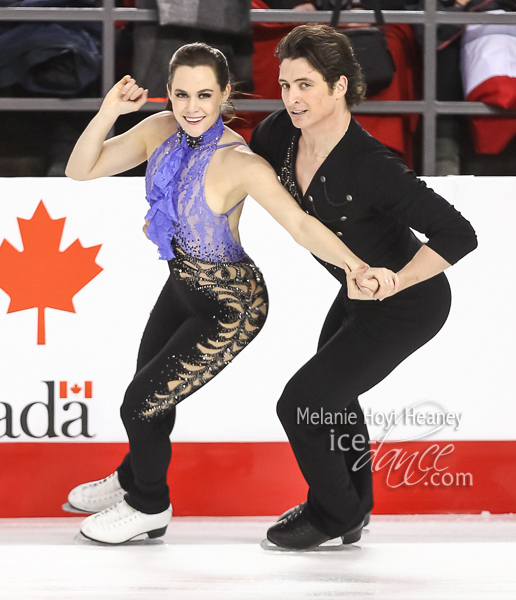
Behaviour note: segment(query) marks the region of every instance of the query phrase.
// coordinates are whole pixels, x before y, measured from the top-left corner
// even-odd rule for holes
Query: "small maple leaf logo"
[[[58,251],[66,218],[52,220],[41,200],[31,219],[17,218],[23,243],[23,251],[18,251],[5,239],[0,246],[0,286],[9,296],[11,300],[7,313],[11,313],[32,308],[38,308],[38,324],[37,341],[38,345],[45,345],[45,307],[74,313],[73,297],[104,269],[94,261],[102,245],[84,248],[78,239],[64,251]]]
[[[77,383],[74,383],[74,387],[70,387],[70,391],[74,394],[78,394],[82,389],[84,389],[84,396],[87,400],[93,398],[92,389],[93,381],[84,381],[84,388],[80,387]],[[59,386],[60,391],[58,396],[62,399],[68,398],[68,390],[69,386],[67,381],[60,381]]]

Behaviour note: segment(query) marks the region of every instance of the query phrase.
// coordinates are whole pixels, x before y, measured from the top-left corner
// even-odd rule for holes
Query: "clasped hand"
[[[148,96],[148,89],[144,89],[138,85],[134,79],[130,75],[126,75],[119,81],[112,88],[106,95],[102,104],[101,109],[106,110],[113,111],[118,115],[137,111],[147,102]]]
[[[382,300],[387,297],[393,295],[399,291],[399,280],[398,275],[389,269],[383,268],[372,268],[364,263],[352,271],[347,264],[343,263],[347,278],[348,296],[350,299],[363,300]]]

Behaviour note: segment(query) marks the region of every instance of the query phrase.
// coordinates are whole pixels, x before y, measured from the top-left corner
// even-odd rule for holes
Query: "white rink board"
[[[23,249],[16,218],[30,219],[42,199],[52,219],[66,218],[61,251],[78,238],[84,247],[102,245],[96,261],[104,269],[74,297],[75,313],[46,309],[46,345],[36,345],[37,319],[36,308],[8,314],[9,297],[0,289],[0,401],[12,407],[13,438],[1,437],[0,441],[35,441],[21,431],[20,418],[23,408],[34,402],[49,402],[46,381],[55,381],[55,438],[41,437],[41,441],[88,441],[83,436],[64,437],[61,424],[80,416],[80,402],[87,406],[90,441],[107,442],[127,440],[118,415],[124,391],[134,372],[138,344],[149,313],[168,274],[167,264],[158,260],[156,250],[140,231],[146,209],[143,178],[109,178],[85,182],[62,179],[0,178],[0,243],[5,238],[19,250]],[[509,271],[514,253],[510,239],[516,210],[516,178],[431,178],[430,183],[471,220],[479,238],[479,248],[447,272],[453,291],[453,307],[447,323],[435,339],[408,359],[388,378],[361,398],[365,412],[397,414],[420,400],[430,399],[462,415],[459,429],[449,425],[433,435],[433,439],[470,440],[516,439],[516,407],[512,371],[516,347],[513,302],[516,285]],[[289,377],[313,354],[324,317],[339,287],[336,281],[251,199],[246,200],[240,228],[242,244],[264,273],[271,301],[268,323],[255,341],[207,386],[179,405],[174,441],[286,441],[275,412],[275,403]],[[48,412],[41,404],[33,407],[28,418],[31,434],[40,436],[47,432]],[[58,399],[59,381],[80,385],[92,380],[93,398],[69,392],[68,400]],[[397,428],[394,439],[405,439],[425,433],[421,426]],[[5,431],[5,409],[0,404],[0,437]],[[370,426],[373,440],[383,433],[382,427]],[[69,435],[79,434],[78,422],[68,428]],[[435,413],[437,404],[426,404],[421,409]],[[65,402],[76,401],[67,413],[63,410]]]

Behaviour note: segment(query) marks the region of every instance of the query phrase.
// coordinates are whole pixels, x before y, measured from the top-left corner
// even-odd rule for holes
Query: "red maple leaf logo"
[[[0,286],[11,298],[8,313],[34,308],[38,308],[38,328],[37,343],[41,345],[45,344],[45,307],[74,313],[73,297],[104,269],[94,261],[102,245],[84,248],[78,239],[64,251],[58,251],[66,218],[52,220],[41,200],[31,220],[17,218],[24,247],[21,253],[5,239],[0,246]]]

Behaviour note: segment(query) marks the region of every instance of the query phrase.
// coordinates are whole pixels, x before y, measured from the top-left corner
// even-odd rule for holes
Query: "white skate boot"
[[[68,496],[68,503],[73,509],[77,509],[82,512],[95,513],[102,511],[114,505],[123,499],[126,491],[120,485],[117,472],[116,472],[103,479],[82,484],[72,489]]]
[[[87,517],[82,523],[81,532],[84,536],[92,540],[109,544],[120,544],[128,541],[142,534],[147,534],[149,538],[156,538],[164,535],[172,515],[172,508],[170,504],[167,510],[156,514],[146,514],[136,510],[129,505],[123,500],[115,505],[99,513]]]

